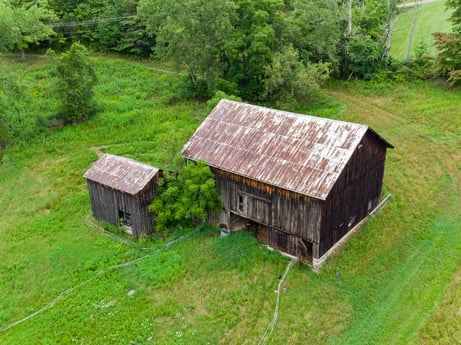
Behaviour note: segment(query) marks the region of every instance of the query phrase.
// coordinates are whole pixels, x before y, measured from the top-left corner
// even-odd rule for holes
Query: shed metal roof
[[[213,167],[217,168],[298,193],[325,200],[358,145],[366,133],[370,131],[375,135],[388,147],[393,147],[366,125],[357,124],[298,114],[226,100],[221,100],[185,145],[181,153],[187,158],[194,160],[203,160]]]
[[[147,185],[155,176],[159,171],[159,169],[143,163],[127,158],[110,154],[103,154],[90,168],[83,176],[87,179],[111,188],[117,190],[130,194],[135,195],[144,189]]]

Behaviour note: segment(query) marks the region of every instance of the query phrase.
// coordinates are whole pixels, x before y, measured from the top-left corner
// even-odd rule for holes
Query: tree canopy
[[[35,1],[22,1],[0,0],[0,52],[3,51],[19,50],[24,55],[24,49],[28,48],[30,44],[35,44],[50,37],[55,32],[45,24],[56,18],[53,12],[47,8],[47,3],[45,0]]]
[[[347,3],[334,0],[319,1],[247,0],[219,0],[210,2],[202,0],[139,0],[138,15],[151,36],[156,38],[156,57],[173,59],[178,67],[186,67],[193,86],[201,89],[208,96],[219,90],[251,100],[260,100],[279,96],[284,86],[290,84],[289,91],[282,96],[290,94],[296,98],[301,98],[303,91],[292,88],[307,86],[307,74],[310,78],[308,91],[322,82],[327,74],[315,71],[325,71],[325,66],[329,66],[328,71],[337,76],[367,78],[386,64],[383,40],[383,26],[388,16],[393,14],[394,0],[385,5],[376,0],[357,3],[352,7],[353,1]],[[283,57],[290,58],[290,67],[279,65]],[[288,73],[290,68],[296,68],[296,81],[290,80],[292,73]],[[277,76],[271,75],[278,66],[285,68],[277,71]],[[309,71],[301,77],[302,71]]]

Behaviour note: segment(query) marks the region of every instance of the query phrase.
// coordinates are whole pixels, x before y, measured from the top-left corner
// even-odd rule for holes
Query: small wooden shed
[[[329,250],[368,215],[380,202],[387,148],[394,147],[368,126],[298,114],[226,100],[221,100],[185,145],[181,153],[189,160],[205,160],[215,174],[217,186],[223,198],[224,208],[219,217],[209,218],[210,222],[232,231],[244,224],[251,224],[256,228],[258,239],[272,247],[297,257],[316,268],[323,263]]]
[[[110,154],[103,154],[90,168],[83,176],[87,180],[93,216],[97,219],[118,226],[124,226],[126,232],[138,237],[142,234],[150,235],[154,229],[154,214],[147,209],[157,193],[157,182],[161,174],[161,170],[146,164],[127,158]]]

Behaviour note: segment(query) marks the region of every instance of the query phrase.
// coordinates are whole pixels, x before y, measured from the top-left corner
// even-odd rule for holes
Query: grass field
[[[209,111],[205,105],[193,103],[169,104],[168,100],[178,87],[175,76],[139,63],[108,57],[95,58],[99,80],[97,91],[99,113],[88,122],[43,134],[6,151],[0,171],[0,329],[30,315],[60,296],[60,300],[33,317],[0,333],[0,344],[258,344],[273,315],[278,281],[288,262],[285,258],[260,246],[250,233],[243,232],[220,238],[216,229],[206,227],[188,239],[155,253],[170,238],[158,237],[136,242],[118,232],[126,242],[122,243],[85,224],[90,212],[89,197],[82,175],[97,157],[94,149],[135,158],[162,168],[170,167],[178,151]],[[388,155],[384,185],[385,191],[393,194],[392,201],[373,218],[316,274],[306,267],[294,267],[287,276],[281,298],[278,323],[267,344],[455,344],[461,341],[459,314],[461,306],[461,147],[460,92],[424,83],[406,84],[374,84],[357,82],[329,87],[324,101],[293,110],[368,124],[397,148]],[[26,70],[30,82],[43,90],[43,64],[10,63],[10,69]],[[124,267],[111,267],[141,258],[137,263]],[[54,110],[52,104],[48,102],[50,115]]]
[[[416,50],[419,44],[425,47],[424,52],[426,55],[435,56],[437,51],[433,44],[434,42],[432,35],[433,32],[451,32],[451,24],[448,20],[450,13],[446,10],[445,1],[439,1],[431,3],[424,4],[419,7],[415,28],[413,35],[409,59],[414,59]],[[408,44],[411,26],[414,14],[414,8],[403,8],[394,25],[390,55],[400,61],[404,60],[406,55]]]

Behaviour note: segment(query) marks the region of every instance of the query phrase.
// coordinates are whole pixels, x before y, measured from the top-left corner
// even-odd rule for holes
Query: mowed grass
[[[451,32],[451,22],[448,21],[451,12],[446,9],[445,1],[439,1],[431,3],[423,4],[419,7],[411,44],[409,59],[415,59],[418,47],[422,45],[424,47],[423,54],[431,56],[435,56],[437,52],[432,35],[433,32]],[[407,8],[402,8],[394,25],[394,31],[391,44],[390,55],[398,61],[403,61],[406,57],[410,35],[411,27],[414,15],[414,8],[409,7]]]
[[[158,237],[137,242],[119,233],[128,243],[123,244],[86,225],[85,220],[90,213],[89,197],[82,175],[97,158],[97,150],[128,156],[164,168],[171,167],[179,150],[209,111],[205,105],[193,103],[169,104],[168,100],[177,90],[177,78],[172,74],[149,68],[143,64],[108,57],[95,59],[100,81],[97,91],[100,112],[86,123],[51,132],[7,151],[0,171],[0,329],[39,310],[62,293],[94,277],[101,270],[140,258],[144,259],[130,266],[110,269],[25,322],[0,333],[0,344],[257,344],[272,319],[276,297],[274,292],[288,260],[258,244],[250,232],[241,232],[222,239],[215,228],[206,227],[197,234],[156,254],[154,250],[161,247],[170,238]],[[385,191],[394,194],[390,203],[373,218],[316,274],[304,266],[293,268],[287,276],[281,298],[278,322],[268,344],[452,344],[461,340],[459,323],[461,250],[461,144],[460,91],[447,91],[425,83],[385,85],[364,83],[353,83],[330,88],[326,98],[312,106],[299,106],[307,113],[368,124],[397,147],[387,156]],[[11,68],[24,68],[15,63]]]

